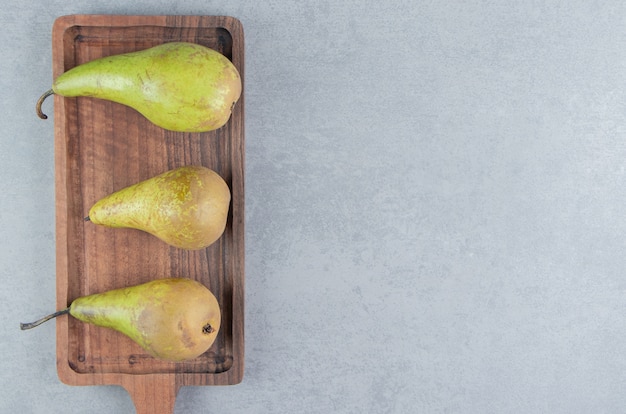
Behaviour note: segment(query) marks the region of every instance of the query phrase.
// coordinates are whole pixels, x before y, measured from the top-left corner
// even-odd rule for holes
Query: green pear
[[[92,206],[86,219],[96,224],[114,228],[131,228],[144,231],[175,247],[188,250],[196,250],[206,248],[220,238],[224,231],[227,220],[231,196],[229,188],[225,181],[213,170],[200,166],[184,166],[161,174],[117,191],[99,200]]]
[[[132,107],[153,123],[168,130],[190,132],[203,132],[220,128],[228,121],[233,107],[241,95],[242,84],[239,72],[229,59],[217,51],[198,44],[183,42],[171,42],[140,51],[100,58],[74,67],[55,79],[51,89],[41,96],[36,107],[38,115],[43,119],[48,118],[41,110],[41,106],[46,97],[55,94],[67,97],[87,96],[108,100]]]
[[[50,319],[68,313],[75,318],[87,323],[116,330],[129,337],[156,358],[171,361],[181,361],[195,358],[208,350],[215,340],[221,325],[221,314],[219,304],[216,298],[208,288],[195,280],[184,278],[156,279],[143,284],[80,297],[71,302],[69,307],[31,323],[21,323],[20,328],[24,330],[33,328]]]

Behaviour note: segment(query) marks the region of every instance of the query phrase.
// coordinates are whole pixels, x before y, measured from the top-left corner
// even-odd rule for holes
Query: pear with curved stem
[[[155,280],[142,284],[81,297],[74,300],[69,307],[51,314],[34,322],[19,324],[22,330],[31,329],[51,319],[68,314],[81,321],[99,326],[113,329],[124,334],[137,343],[155,358],[171,361],[181,361],[196,358],[209,349],[214,342],[220,329],[221,315],[219,303],[211,291],[201,283],[188,278],[168,278]]]
[[[36,112],[40,118],[47,119],[41,108],[45,99],[54,94],[66,97],[86,96],[108,100],[132,107],[156,125],[168,130],[188,132],[205,132],[220,128],[229,120],[233,107],[241,96],[242,84],[240,74],[232,62],[222,54],[202,45],[186,42],[171,42],[140,51],[99,58],[74,67],[55,79],[51,88],[40,97],[36,105]]]

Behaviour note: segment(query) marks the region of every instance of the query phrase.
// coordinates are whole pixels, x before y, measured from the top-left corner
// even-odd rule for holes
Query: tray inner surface
[[[209,248],[198,251],[185,251],[168,246],[154,237],[136,230],[103,228],[83,220],[92,204],[107,194],[170,169],[185,165],[204,165],[218,172],[232,188],[233,168],[239,168],[236,151],[241,149],[230,122],[218,131],[190,134],[166,131],[151,124],[133,109],[121,105],[92,98],[56,98],[55,103],[62,102],[65,108],[66,184],[67,201],[68,304],[77,297],[166,277],[188,277],[201,281],[218,297],[222,311],[222,326],[216,341],[209,351],[192,361],[175,363],[160,361],[150,357],[129,339],[114,331],[82,323],[72,318],[68,319],[68,364],[76,373],[218,373],[228,371],[233,362],[233,278],[237,268],[234,255],[241,254],[232,227],[233,213],[231,209],[226,230],[221,239]],[[64,31],[63,42],[65,71],[77,65],[100,57],[139,50],[170,41],[190,41],[214,48],[231,59],[233,40],[230,33],[223,28],[139,26],[121,27],[73,26]],[[244,195],[233,193],[233,197]]]

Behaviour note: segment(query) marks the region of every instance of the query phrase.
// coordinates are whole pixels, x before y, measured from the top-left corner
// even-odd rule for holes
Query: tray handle
[[[176,382],[176,375],[164,374],[154,374],[152,375],[140,375],[130,378],[123,386],[130,395],[136,409],[136,414],[173,414],[177,394],[180,387]]]

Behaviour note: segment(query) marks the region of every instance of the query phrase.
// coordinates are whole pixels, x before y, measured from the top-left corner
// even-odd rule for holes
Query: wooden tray
[[[167,131],[153,125],[131,108],[98,99],[54,97],[57,276],[57,307],[62,310],[77,297],[166,277],[188,277],[201,281],[215,293],[222,310],[222,326],[216,341],[209,351],[194,360],[178,363],[160,361],[149,356],[131,340],[114,331],[85,324],[65,315],[57,319],[57,367],[60,380],[71,385],[117,384],[122,386],[131,394],[138,413],[172,413],[178,388],[187,385],[231,385],[242,381],[244,366],[244,100],[242,95],[227,126],[208,133],[179,133]],[[189,252],[170,247],[154,237],[136,230],[103,228],[83,220],[92,204],[100,198],[116,190],[176,167],[193,164],[206,166],[218,172],[231,187],[232,201],[226,231],[220,240],[205,250]],[[149,16],[73,15],[58,18],[53,25],[53,78],[77,65],[104,56],[139,50],[170,41],[190,41],[216,49],[233,61],[243,77],[244,61],[244,42],[242,25],[232,17],[196,16]]]

